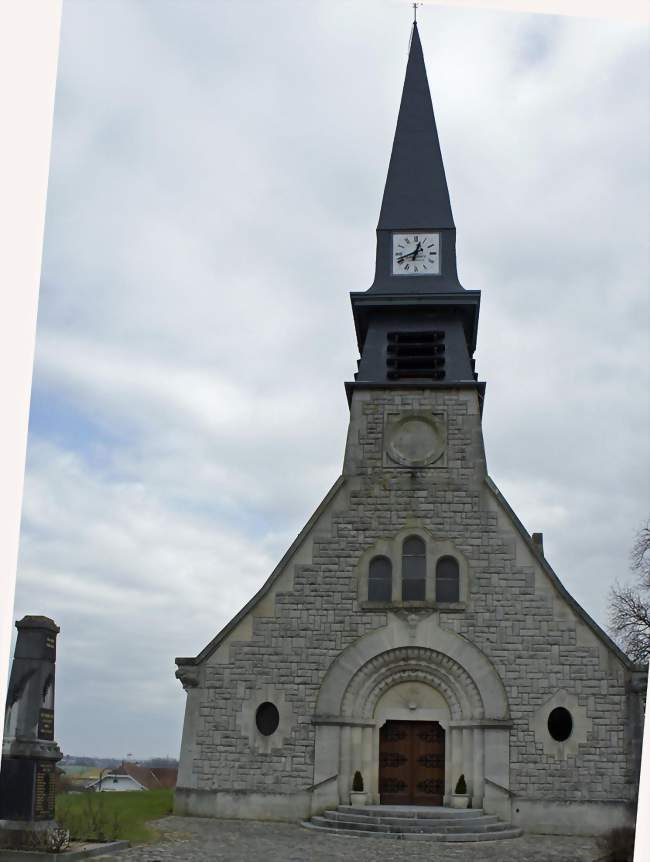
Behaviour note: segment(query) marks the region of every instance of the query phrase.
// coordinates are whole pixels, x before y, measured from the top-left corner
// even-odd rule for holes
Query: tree
[[[650,518],[637,535],[630,555],[631,569],[637,574],[636,585],[622,587],[617,583],[610,591],[610,631],[631,659],[638,664],[647,665],[650,660]]]

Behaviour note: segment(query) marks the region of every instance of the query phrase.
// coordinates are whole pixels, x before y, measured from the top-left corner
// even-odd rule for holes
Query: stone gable
[[[507,720],[508,729],[482,730],[488,750],[490,734],[501,734],[495,748],[506,751],[507,762],[484,776],[504,808],[503,798],[553,802],[626,802],[632,797],[635,780],[630,756],[629,667],[624,658],[565,593],[486,475],[477,392],[470,390],[416,390],[405,392],[378,389],[354,392],[342,483],[283,567],[275,573],[265,594],[197,665],[196,685],[189,687],[179,786],[204,794],[291,797],[298,808],[308,807],[328,769],[343,787],[351,776],[341,777],[341,741],[330,759],[321,753],[332,746],[318,740],[317,704],[324,682],[341,657],[375,633],[394,633],[415,648],[445,632],[478,650],[505,691],[508,715],[481,719]],[[460,608],[435,602],[435,597],[408,604],[398,600],[374,609],[362,601],[365,559],[374,547],[388,548],[409,531],[424,537],[432,549],[442,544],[466,561],[466,594]],[[386,458],[387,432],[396,417],[431,415],[444,439],[444,453],[427,465],[408,467]],[[558,743],[549,736],[546,714],[554,705],[569,709],[575,725],[570,741]],[[255,710],[266,701],[277,705],[281,722],[271,737],[256,739]],[[365,745],[352,728],[351,752]],[[399,569],[399,559],[393,560],[394,577]],[[418,446],[408,437],[404,446]]]

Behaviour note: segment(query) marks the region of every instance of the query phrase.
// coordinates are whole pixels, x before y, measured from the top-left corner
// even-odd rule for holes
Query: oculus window
[[[555,741],[562,742],[568,739],[571,734],[573,727],[573,720],[570,712],[565,707],[556,707],[549,713],[547,724],[549,733]]]
[[[255,720],[258,731],[265,736],[270,736],[277,730],[279,723],[279,713],[277,707],[272,703],[267,701],[261,704],[256,710]]]

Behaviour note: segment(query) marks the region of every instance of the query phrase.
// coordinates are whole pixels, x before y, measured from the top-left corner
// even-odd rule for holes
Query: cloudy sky
[[[143,757],[178,753],[185,695],[174,677],[174,656],[196,654],[259,587],[340,472],[348,415],[342,382],[352,376],[357,356],[348,293],[371,285],[374,237],[406,63],[410,23],[409,4],[398,0],[287,2],[191,0],[66,1],[62,29],[15,614],[45,613],[61,625],[57,678],[57,738],[66,753]],[[607,623],[607,591],[614,578],[627,578],[629,546],[648,512],[650,393],[648,338],[648,38],[639,25],[426,6],[420,13],[420,28],[458,234],[458,267],[464,287],[483,291],[476,368],[488,383],[484,427],[490,473],[529,531],[544,531],[546,555],[567,587],[601,625]]]

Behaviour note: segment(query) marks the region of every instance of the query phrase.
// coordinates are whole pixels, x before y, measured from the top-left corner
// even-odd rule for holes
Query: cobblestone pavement
[[[472,844],[444,844],[321,834],[293,824],[169,817],[151,824],[163,834],[156,844],[134,848],[112,856],[96,857],[96,862],[112,860],[123,862],[238,862],[351,862],[423,862],[533,862],[596,862],[602,855],[593,839],[568,837],[534,836]]]

